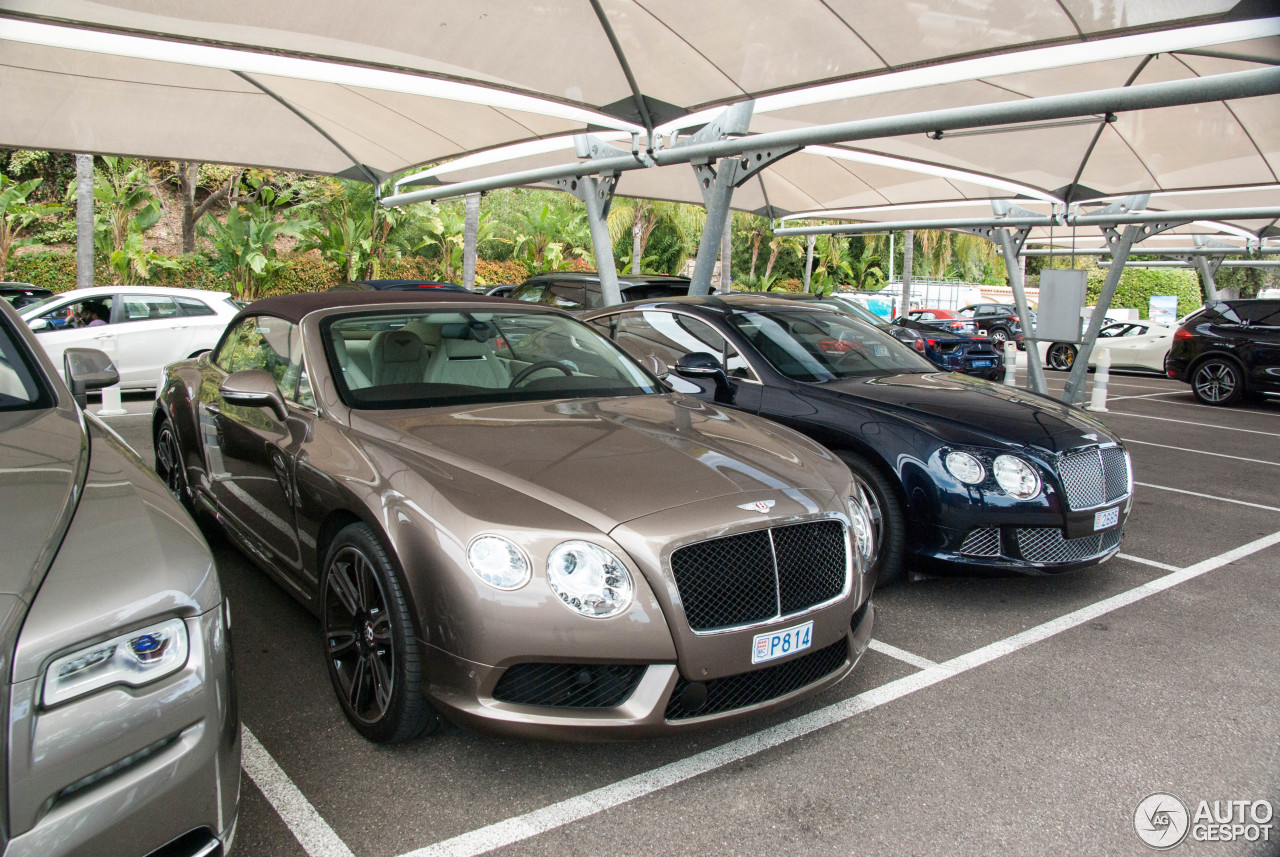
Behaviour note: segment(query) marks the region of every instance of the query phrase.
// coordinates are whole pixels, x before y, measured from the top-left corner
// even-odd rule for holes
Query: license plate
[[[1102,530],[1117,525],[1119,516],[1119,507],[1109,509],[1100,511],[1095,514],[1094,527],[1094,531]]]
[[[976,368],[988,368],[992,366],[993,362],[989,360],[975,360],[970,364]]]
[[[775,659],[808,649],[812,643],[813,621],[801,625],[779,631],[756,635],[753,640],[752,653],[752,663],[755,664]]]

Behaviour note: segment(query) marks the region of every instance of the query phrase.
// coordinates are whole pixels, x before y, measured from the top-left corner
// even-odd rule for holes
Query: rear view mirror
[[[119,372],[108,355],[98,349],[84,348],[66,348],[63,355],[65,379],[74,399],[81,408],[87,407],[87,392],[112,386],[119,383]]]
[[[282,421],[287,418],[288,412],[282,395],[272,375],[264,370],[254,369],[235,372],[226,377],[220,385],[220,393],[223,399],[230,404],[248,407],[269,407],[277,418]]]

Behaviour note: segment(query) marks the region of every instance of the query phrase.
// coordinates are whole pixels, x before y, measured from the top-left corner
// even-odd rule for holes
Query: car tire
[[[996,327],[990,331],[989,336],[993,345],[1002,353],[1006,342],[1010,339],[1010,334],[1008,330],[1002,327]]]
[[[1046,353],[1046,367],[1058,371],[1066,371],[1070,370],[1078,353],[1077,347],[1069,343],[1052,343]]]
[[[872,510],[874,519],[878,516],[878,546],[872,569],[877,587],[893,583],[903,578],[905,555],[905,517],[897,489],[883,473],[865,457],[851,451],[841,451],[837,453],[857,478],[869,491],[869,500],[874,500],[877,508]]]
[[[190,511],[194,510],[194,504],[182,459],[181,445],[171,420],[167,416],[162,418],[154,436],[154,470],[167,487],[171,495]]]
[[[339,532],[327,550],[321,587],[321,618],[327,668],[342,710],[357,731],[374,743],[399,743],[434,732],[439,726],[439,717],[423,696],[425,673],[421,648],[414,632],[412,613],[399,576],[379,538],[366,523],[353,523]]]
[[[1244,395],[1244,377],[1238,367],[1230,360],[1219,358],[1210,358],[1203,361],[1196,366],[1190,377],[1193,393],[1199,402],[1207,405],[1224,406],[1236,404]]]

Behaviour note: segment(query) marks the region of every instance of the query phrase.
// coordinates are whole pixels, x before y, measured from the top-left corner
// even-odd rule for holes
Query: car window
[[[217,314],[212,308],[202,301],[194,298],[184,298],[180,297],[175,299],[184,316],[213,316]]]
[[[1280,303],[1264,302],[1236,304],[1233,308],[1238,316],[1251,326],[1260,326],[1275,327],[1280,326]]]
[[[1113,338],[1125,335],[1132,325],[1127,324],[1114,324],[1103,327],[1097,335],[1101,338]]]
[[[71,302],[62,303],[40,315],[39,319],[47,322],[47,326],[36,330],[37,334],[51,331],[72,329],[93,326],[103,326],[111,323],[114,300],[112,295],[103,295]]]
[[[119,321],[134,321],[164,319],[171,319],[179,315],[177,306],[172,298],[165,296],[126,294],[121,297],[124,311]]]
[[[1139,336],[1144,335],[1148,332],[1149,328],[1141,325],[1134,325],[1122,335],[1127,336]]]
[[[295,396],[301,370],[301,350],[295,343],[300,338],[297,326],[285,320],[269,316],[244,318],[228,331],[218,351],[214,362],[227,373],[256,369],[267,371],[274,379],[287,399]]]
[[[25,410],[52,406],[52,397],[39,381],[39,377],[30,357],[16,340],[6,323],[0,322],[0,411]]]
[[[528,283],[515,287],[507,297],[527,302],[536,303],[542,303],[546,288],[546,283]]]
[[[357,409],[392,409],[434,407],[463,404],[639,395],[661,392],[651,378],[591,327],[558,313],[532,312],[384,311],[355,312],[325,319],[320,327],[331,374],[345,403]]]
[[[701,352],[715,355],[730,377],[751,380],[756,377],[743,357],[727,340],[708,323],[685,314],[654,310],[626,313],[610,317],[614,340],[629,353],[639,358],[648,355],[656,356],[669,366],[674,366],[680,357],[690,353]]]
[[[586,298],[583,286],[579,283],[553,283],[548,289],[542,302],[548,305],[567,310],[580,309],[586,305]]]
[[[823,382],[852,377],[866,377],[894,373],[935,371],[935,367],[899,341],[875,328],[838,313],[770,308],[766,310],[737,311],[727,318],[755,347],[762,357],[784,375],[798,381]]]

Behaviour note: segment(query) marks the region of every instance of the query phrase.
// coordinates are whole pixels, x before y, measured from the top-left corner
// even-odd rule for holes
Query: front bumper
[[[433,652],[435,665],[430,701],[454,723],[482,732],[526,738],[571,741],[601,741],[663,736],[748,717],[763,711],[783,707],[839,682],[853,670],[871,640],[875,609],[868,599],[850,618],[842,618],[843,629],[834,642],[823,641],[804,653],[765,664],[758,669],[699,682],[682,676],[680,664],[668,663],[635,665],[638,675],[634,688],[621,703],[607,707],[575,707],[521,704],[494,699],[494,692],[508,668],[483,665],[440,652]],[[698,714],[708,707],[718,709],[708,714]],[[842,616],[848,617],[848,606],[842,606]],[[745,704],[735,705],[734,700],[746,700]]]
[[[1078,570],[1105,562],[1119,552],[1123,539],[1124,516],[1118,526],[1093,534],[1069,538],[1061,527],[986,526],[965,530],[937,526],[927,527],[914,554],[936,570],[972,573],[1036,575],[1050,575]]]
[[[40,680],[25,681],[13,686],[12,708],[32,713],[13,722],[9,770],[12,836],[3,857],[90,857],[94,855],[146,855],[174,842],[178,856],[188,844],[200,854],[200,842],[218,844],[212,854],[226,853],[234,834],[239,797],[240,737],[224,604],[204,615],[186,619],[190,642],[188,661],[182,671],[142,688],[112,687],[45,711],[37,702]]]

